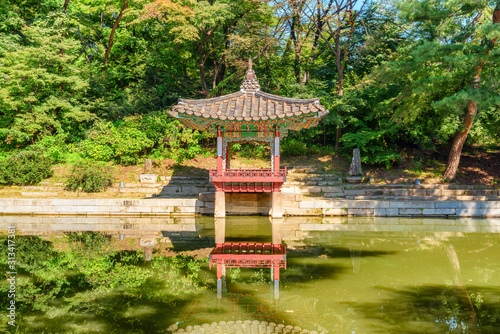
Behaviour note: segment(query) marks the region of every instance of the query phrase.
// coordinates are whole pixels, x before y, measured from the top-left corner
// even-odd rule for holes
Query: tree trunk
[[[300,36],[300,32],[298,28],[299,22],[299,18],[297,14],[293,19],[292,24],[291,35],[294,47],[294,72],[297,84],[301,81],[300,76],[300,57],[301,51]]]
[[[469,132],[471,126],[477,113],[477,102],[473,101],[469,101],[468,108],[461,127],[457,132],[452,143],[446,167],[444,172],[442,178],[451,180],[455,179],[460,160],[462,149]],[[477,72],[472,86],[476,89],[479,87],[481,71],[485,63],[483,60],[477,68]],[[500,0],[497,4],[493,14],[492,20],[494,24],[500,23]],[[486,52],[487,55],[493,47],[497,39],[495,37]]]
[[[128,5],[127,0],[122,0],[123,2],[123,6],[112,28],[108,44],[104,58],[103,68],[103,72],[105,71],[107,66],[108,60],[113,43],[114,35],[119,23],[121,20],[123,16],[124,12],[128,7]]]
[[[460,162],[461,152],[469,131],[474,119],[477,114],[477,102],[469,101],[468,105],[468,109],[464,119],[460,130],[456,134],[453,141],[450,151],[445,171],[442,178],[451,180],[455,179],[457,170]]]
[[[335,38],[335,47],[336,51],[335,53],[336,63],[338,74],[338,96],[341,97],[343,96],[343,66],[341,58],[340,43],[340,30],[337,30],[337,35]],[[340,125],[338,125],[336,133],[335,144],[335,149],[338,149],[340,146],[340,139],[342,135],[342,130]],[[340,120],[342,115],[342,111],[338,109],[337,114]]]

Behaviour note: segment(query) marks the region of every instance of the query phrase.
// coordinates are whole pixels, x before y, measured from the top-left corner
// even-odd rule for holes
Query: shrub
[[[137,128],[135,124],[125,124],[118,127],[109,122],[107,123],[101,123],[97,124],[96,128],[89,133],[88,138],[80,143],[80,147],[82,150],[82,155],[93,160],[102,161],[108,161],[113,160],[121,164],[128,165],[137,163],[139,156],[144,153],[154,145],[154,141],[150,140],[143,131]]]
[[[36,150],[42,151],[47,156],[52,159],[54,163],[58,163],[65,162],[67,156],[70,151],[68,144],[66,142],[67,134],[61,133],[59,134],[45,137],[40,140],[34,145],[32,147]]]
[[[91,162],[80,162],[74,165],[71,173],[66,182],[67,189],[72,190],[76,190],[81,187],[82,191],[87,192],[100,192],[111,186],[113,181],[111,166],[101,163]]]
[[[0,185],[30,185],[39,183],[43,179],[51,176],[53,172],[52,172],[51,167],[53,163],[53,160],[38,151],[30,150],[25,150],[11,155],[0,161]]]
[[[281,154],[284,156],[301,156],[308,155],[308,151],[305,143],[294,138],[290,138],[292,139],[286,139],[282,142],[281,149]]]

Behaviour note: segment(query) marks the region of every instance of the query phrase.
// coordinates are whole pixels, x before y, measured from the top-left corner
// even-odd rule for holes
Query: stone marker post
[[[145,162],[144,173],[147,174],[152,174],[153,170],[152,164],[152,160],[150,159],[146,159]]]
[[[145,159],[144,173],[140,175],[140,182],[143,183],[156,183],[157,181],[158,176],[155,174],[153,174],[152,160],[150,159]]]
[[[350,167],[349,174],[350,176],[346,178],[348,183],[361,183],[362,181],[362,176],[363,176],[361,168],[361,161],[359,148],[355,148],[353,151],[353,156],[352,161]]]

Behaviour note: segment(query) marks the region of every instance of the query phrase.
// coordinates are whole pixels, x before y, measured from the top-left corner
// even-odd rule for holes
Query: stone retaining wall
[[[322,216],[405,217],[500,217],[500,201],[436,201],[360,200],[313,198],[306,198],[301,194],[283,193],[283,206],[285,216]],[[88,216],[179,216],[213,215],[214,207],[214,193],[202,193],[198,199],[52,199],[0,199],[0,215],[65,215]],[[234,193],[226,195],[226,207],[228,215],[268,215],[271,203],[269,194],[244,194]]]

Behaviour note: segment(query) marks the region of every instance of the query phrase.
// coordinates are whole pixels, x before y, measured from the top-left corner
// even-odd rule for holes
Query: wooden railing
[[[258,179],[262,179],[262,183],[263,182],[269,182],[269,178],[282,178],[283,182],[286,177],[287,171],[286,167],[283,169],[276,170],[270,169],[225,169],[227,170],[210,169],[209,174],[212,180],[223,178],[228,180],[225,182],[232,182],[230,181],[239,182],[234,179],[246,179],[242,182],[248,181],[255,182],[260,182],[261,180],[255,180]]]

